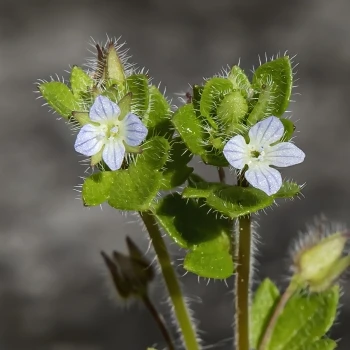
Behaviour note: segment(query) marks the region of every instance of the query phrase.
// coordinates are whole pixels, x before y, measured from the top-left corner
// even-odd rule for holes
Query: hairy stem
[[[258,349],[261,350],[267,349],[266,348],[269,342],[277,321],[290,297],[294,294],[298,286],[296,282],[292,279],[291,282],[287,288],[284,293],[280,298],[275,308],[271,317],[264,333]]]
[[[217,170],[218,168],[218,172],[220,183],[225,184],[226,182],[226,178],[225,171],[223,167],[218,167]]]
[[[184,344],[187,350],[199,350],[200,348],[197,339],[193,324],[192,324],[189,312],[184,300],[180,286],[175,272],[173,268],[169,254],[156,221],[151,212],[146,211],[140,213],[142,219],[149,233],[158,261],[160,265],[162,274],[166,284],[174,310],[175,315],[182,335]]]
[[[238,222],[239,231],[236,233],[237,237],[236,242],[237,246],[236,251],[236,264],[235,295],[235,305],[236,315],[235,334],[236,350],[250,350],[249,341],[249,330],[250,296],[250,272],[251,266],[250,262],[251,254],[251,215],[239,217]]]
[[[165,324],[163,317],[159,314],[154,305],[148,296],[148,295],[143,296],[143,301],[149,311],[153,317],[157,324],[166,342],[168,349],[169,350],[175,350],[175,348],[172,339],[168,330]]]

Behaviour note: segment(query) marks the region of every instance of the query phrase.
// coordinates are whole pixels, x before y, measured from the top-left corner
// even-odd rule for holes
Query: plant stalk
[[[250,273],[251,265],[250,261],[251,255],[251,215],[238,217],[238,230],[236,242],[237,246],[236,255],[236,268],[235,291],[235,309],[236,315],[235,334],[236,350],[250,350],[249,341],[249,325],[250,303]]]
[[[144,211],[139,213],[148,231],[160,266],[163,277],[170,296],[176,318],[183,338],[184,345],[187,350],[199,350],[200,348],[197,339],[196,332],[191,320],[189,312],[184,300],[178,279],[172,265],[170,257],[164,241],[156,221],[152,213],[148,211]]]

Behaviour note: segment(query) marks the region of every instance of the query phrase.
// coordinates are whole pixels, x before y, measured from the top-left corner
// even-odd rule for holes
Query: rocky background
[[[199,83],[203,76],[210,76],[227,64],[233,65],[241,57],[241,66],[248,70],[258,63],[258,55],[271,55],[288,50],[291,55],[297,54],[299,85],[291,110],[299,132],[296,144],[308,154],[305,163],[284,171],[284,175],[306,184],[303,200],[289,201],[259,216],[261,242],[259,246],[257,282],[269,275],[283,288],[289,267],[286,258],[290,243],[314,216],[323,213],[333,220],[349,224],[350,196],[350,115],[349,111],[350,75],[350,4],[347,0],[329,1],[325,0],[293,1],[174,0],[56,1],[52,0],[12,1],[0,0],[0,169],[1,185],[0,218],[0,350],[142,350],[160,340],[160,335],[148,313],[142,307],[122,308],[114,305],[106,288],[104,268],[99,254],[100,250],[124,249],[124,236],[129,233],[145,250],[148,243],[133,217],[125,217],[104,206],[102,211],[98,208],[84,209],[73,186],[80,183],[85,168],[78,162],[82,159],[73,151],[74,137],[65,124],[41,106],[42,101],[36,99],[34,82],[39,78],[47,78],[54,73],[63,75],[69,64],[84,64],[90,37],[105,41],[107,32],[110,36],[123,36],[131,49],[133,60],[149,68],[155,82],[162,82],[171,98],[175,92],[187,91],[188,83]],[[200,320],[204,343],[216,349],[230,349],[232,309],[232,281],[228,281],[229,289],[222,282],[198,283],[196,277],[188,275],[182,280],[189,295],[201,298],[204,303],[194,303],[195,316]],[[334,339],[342,338],[339,349],[349,349],[350,335],[346,332],[350,318],[350,284],[344,284],[343,309],[331,334]],[[213,179],[215,175],[200,164],[200,169]],[[174,257],[179,260],[183,254],[174,247]]]

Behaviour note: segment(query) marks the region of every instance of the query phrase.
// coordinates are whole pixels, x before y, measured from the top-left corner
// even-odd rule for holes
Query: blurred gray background
[[[71,64],[84,64],[90,37],[105,42],[106,34],[117,37],[121,35],[131,49],[133,60],[147,67],[156,82],[162,81],[170,97],[175,97],[174,92],[187,91],[188,83],[200,83],[202,77],[214,74],[227,64],[236,64],[241,57],[241,66],[248,70],[258,63],[258,55],[289,51],[291,55],[297,54],[299,84],[297,102],[290,107],[299,132],[296,142],[307,154],[306,163],[283,171],[284,175],[306,184],[303,200],[288,201],[259,216],[261,242],[259,248],[257,282],[269,275],[282,288],[285,284],[288,268],[286,257],[290,243],[314,216],[323,213],[333,220],[349,224],[350,130],[349,96],[350,92],[350,2],[346,0],[332,1],[323,0],[295,1],[171,0],[87,1],[0,1],[0,155],[1,159],[0,244],[0,350],[141,350],[154,344],[164,345],[151,317],[142,307],[122,308],[112,303],[106,284],[106,274],[99,255],[100,250],[125,249],[124,238],[128,233],[146,250],[149,243],[132,216],[125,217],[107,207],[86,209],[72,188],[80,182],[85,168],[78,162],[82,159],[73,150],[74,137],[62,120],[51,114],[33,92],[35,79],[46,78],[55,73],[63,76]],[[232,301],[232,281],[228,281],[229,289],[222,282],[198,283],[197,278],[189,274],[182,280],[188,295],[202,298],[202,303],[192,304],[206,343],[216,349],[230,349],[230,341],[222,341],[231,337]],[[349,349],[350,285],[344,283],[343,308],[331,335],[335,339],[343,338],[338,349]],[[213,180],[215,174],[202,165],[197,168]],[[183,253],[173,247],[174,258],[181,259]],[[158,287],[155,293],[164,298]],[[168,313],[165,302],[160,305]]]

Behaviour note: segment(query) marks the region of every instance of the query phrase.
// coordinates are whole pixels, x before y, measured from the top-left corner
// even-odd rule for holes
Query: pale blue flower
[[[249,143],[247,144],[243,136],[239,135],[232,137],[226,144],[223,151],[224,155],[230,164],[237,169],[242,170],[247,164],[248,168],[245,174],[246,180],[253,186],[263,191],[269,195],[275,194],[282,187],[282,182],[281,173],[277,170],[269,166],[284,167],[288,167],[303,162],[306,154],[292,143],[288,142],[283,142],[277,143],[282,137],[284,133],[284,127],[279,118],[272,116],[259,122],[249,130]]]
[[[84,125],[79,132],[74,146],[76,151],[86,156],[93,156],[102,151],[102,158],[111,170],[117,170],[121,167],[125,154],[127,146],[135,147],[141,144],[146,138],[148,131],[145,126],[136,115],[129,113],[123,118],[119,118],[121,113],[119,106],[115,103],[111,101],[106,97],[100,95],[96,99],[89,112],[89,117],[92,123]]]

